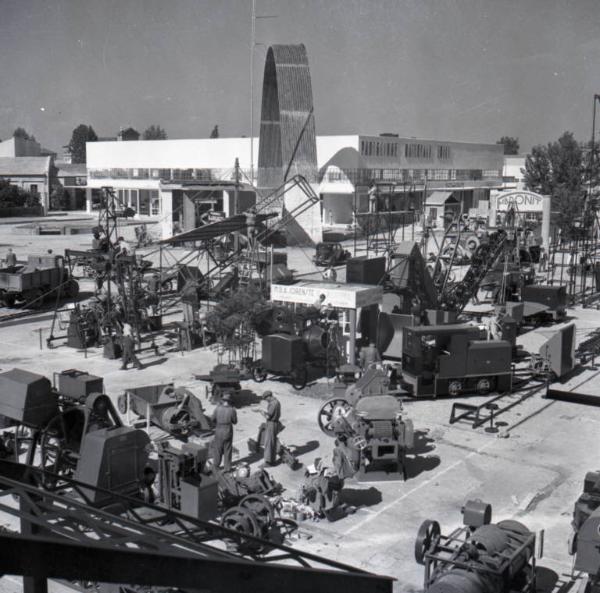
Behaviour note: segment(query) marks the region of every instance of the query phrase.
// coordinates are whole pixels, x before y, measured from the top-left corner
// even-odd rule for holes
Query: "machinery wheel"
[[[462,382],[457,380],[454,380],[449,382],[448,389],[448,394],[452,396],[457,396],[461,394],[463,390],[463,386]]]
[[[127,395],[128,394],[124,393],[120,395],[119,396],[117,400],[117,405],[118,411],[122,414],[126,414],[128,409],[127,400]]]
[[[290,381],[294,389],[298,390],[302,390],[306,386],[308,377],[307,369],[305,367],[301,367],[292,370],[290,377]]]
[[[23,295],[25,302],[25,306],[30,309],[39,309],[43,304],[43,294],[42,290],[38,288],[39,289],[32,289]]]
[[[254,366],[252,369],[252,377],[255,382],[260,383],[265,381],[267,377],[267,371],[261,367],[259,366]]]
[[[59,475],[70,475],[76,467],[77,461],[68,448],[62,416],[58,416],[51,420],[42,434],[40,442],[41,450],[41,468],[46,471]],[[51,486],[54,479],[50,479],[46,483]]]
[[[333,420],[335,419],[335,415],[343,410],[347,410],[351,408],[350,404],[344,398],[334,398],[327,401],[321,408],[318,415],[318,423],[323,433],[329,436],[334,436],[335,434],[333,430]]]
[[[479,395],[487,395],[491,392],[493,388],[492,379],[484,377],[478,380],[476,386],[476,390]]]
[[[439,524],[437,521],[429,520],[425,520],[420,527],[417,536],[415,544],[415,559],[417,563],[423,565],[425,558],[425,554],[429,551],[436,545],[441,532]]]
[[[272,521],[274,520],[275,512],[273,507],[269,500],[264,496],[260,494],[250,494],[243,498],[240,502],[238,506],[252,512],[258,520],[260,526],[265,527],[269,526]]]
[[[221,518],[221,525],[226,528],[242,535],[249,535],[255,537],[260,537],[261,533],[261,528],[253,513],[247,509],[236,506],[226,511]],[[256,543],[246,540],[243,537],[233,538],[227,538],[235,548],[239,549],[248,546],[256,547]]]
[[[64,288],[64,293],[66,297],[71,298],[76,298],[79,294],[80,286],[79,288],[79,283],[75,280],[71,278],[66,284]]]

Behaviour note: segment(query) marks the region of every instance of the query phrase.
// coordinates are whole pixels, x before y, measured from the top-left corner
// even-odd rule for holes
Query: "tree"
[[[65,210],[69,208],[70,202],[70,198],[69,194],[62,185],[58,184],[53,189],[50,195],[50,210]]]
[[[35,136],[31,135],[22,127],[18,127],[14,130],[13,135],[13,137],[17,138],[21,138],[25,140],[31,140],[35,141]]]
[[[71,153],[72,161],[74,163],[86,163],[86,142],[94,142],[98,140],[98,137],[92,127],[84,124],[81,124],[73,130],[71,139],[68,145],[69,152]]]
[[[30,193],[12,184],[7,179],[0,178],[0,208],[31,207],[40,206],[39,196]]]
[[[165,130],[158,125],[153,124],[148,127],[143,133],[143,140],[167,140],[167,134]]]
[[[212,131],[211,130],[210,138],[212,139],[219,138],[219,132],[218,125],[215,125]]]
[[[524,180],[527,189],[546,195],[550,195],[552,200],[552,210],[556,216],[556,224],[563,229],[563,236],[570,236],[582,214],[585,195],[586,172],[590,171],[582,147],[575,139],[571,132],[564,132],[557,141],[549,143],[545,146],[539,145],[533,148],[531,154],[527,155],[525,163]]]
[[[520,145],[519,143],[519,139],[514,137],[504,136],[495,143],[504,145],[504,155],[515,155],[519,154]]]

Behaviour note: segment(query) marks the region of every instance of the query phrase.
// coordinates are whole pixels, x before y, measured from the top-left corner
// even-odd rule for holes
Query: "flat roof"
[[[314,305],[321,295],[325,295],[324,304],[339,308],[354,309],[381,303],[383,298],[383,286],[310,281],[306,280],[290,285],[271,284],[270,300],[299,304]]]

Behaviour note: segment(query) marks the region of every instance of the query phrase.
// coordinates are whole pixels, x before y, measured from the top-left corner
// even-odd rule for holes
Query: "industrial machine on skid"
[[[478,501],[467,501],[462,510],[463,526],[456,529],[448,535],[442,535],[438,521],[425,520],[419,529],[415,545],[415,561],[425,566],[424,593],[534,593],[536,589],[535,566],[535,534],[517,520],[506,520],[492,523],[492,510],[491,505]]]

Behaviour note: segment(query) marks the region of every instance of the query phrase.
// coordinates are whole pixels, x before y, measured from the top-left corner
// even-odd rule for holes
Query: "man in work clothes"
[[[275,465],[278,453],[278,442],[277,435],[280,430],[281,404],[270,391],[265,391],[262,396],[267,403],[267,407],[266,411],[262,411],[266,421],[264,424],[264,463],[267,465]],[[258,441],[260,445],[260,435]]]
[[[128,322],[123,323],[122,336],[122,363],[121,370],[126,370],[129,363],[132,362],[138,370],[142,370],[142,366],[134,351],[135,343],[132,327]]]
[[[5,262],[6,266],[9,270],[15,268],[17,264],[17,258],[15,254],[12,249],[13,248],[9,248],[6,257]]]
[[[213,413],[212,420],[215,427],[215,434],[212,442],[213,460],[215,466],[219,468],[224,457],[224,471],[231,471],[233,434],[233,425],[237,424],[237,415],[236,411],[231,404],[231,393],[225,392],[222,396],[220,402]]]

